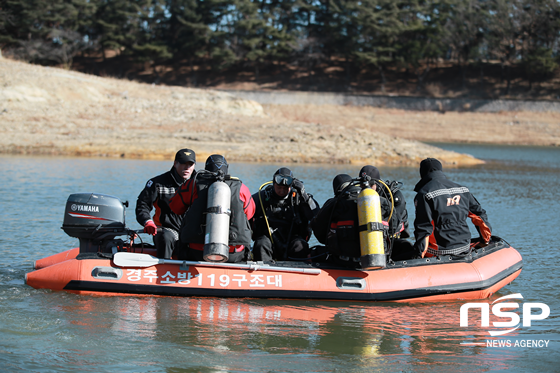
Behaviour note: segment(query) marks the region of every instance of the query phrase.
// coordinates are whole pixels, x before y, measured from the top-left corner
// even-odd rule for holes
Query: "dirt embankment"
[[[26,64],[0,58],[0,153],[119,157],[154,159],[170,159],[178,148],[188,147],[194,149],[202,160],[211,153],[222,153],[231,161],[266,162],[348,163],[370,163],[378,165],[417,165],[420,160],[429,156],[438,158],[448,165],[468,165],[480,162],[470,156],[446,151],[424,144],[418,141],[446,142],[450,141],[508,143],[540,145],[560,144],[560,113],[455,113],[413,112],[391,109],[326,105],[261,105],[253,101],[241,99],[224,92],[201,89],[149,85],[129,81],[98,77],[75,72]]]

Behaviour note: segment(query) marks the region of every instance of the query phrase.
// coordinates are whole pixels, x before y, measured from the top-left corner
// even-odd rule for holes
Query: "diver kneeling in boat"
[[[379,170],[375,167],[371,165],[365,165],[360,171],[358,176],[362,179],[367,179],[373,189],[377,191],[380,196],[381,201],[383,221],[388,222],[388,228],[385,234],[385,240],[386,252],[393,261],[399,261],[414,258],[416,255],[412,243],[407,240],[410,236],[408,218],[408,213],[406,207],[406,202],[403,194],[400,190],[402,186],[401,182],[386,180],[384,183],[381,179]]]
[[[283,167],[274,172],[273,180],[262,185],[258,192],[252,196],[256,206],[256,212],[252,222],[254,243],[253,248],[253,258],[257,261],[265,261],[308,258],[309,253],[308,241],[311,235],[311,230],[309,223],[319,210],[319,206],[312,196],[305,191],[303,182],[293,177],[293,173],[290,169]]]
[[[238,179],[228,174],[228,163],[222,155],[212,155],[206,159],[205,170],[197,172],[197,176],[185,182],[168,204],[173,212],[180,215],[186,212],[180,232],[180,240],[189,247],[180,249],[187,252],[179,252],[179,259],[184,259],[198,261],[205,259],[205,247],[209,242],[204,238],[216,233],[222,233],[226,235],[224,245],[229,246],[229,252],[224,253],[228,262],[233,263],[242,261],[246,259],[246,250],[251,244],[251,231],[249,221],[253,216],[255,211],[255,206],[248,187]],[[211,194],[213,184],[218,182],[225,183],[229,188],[228,192],[226,187],[229,206],[215,206],[207,207],[208,200],[215,198]],[[229,216],[227,226],[219,226],[221,232],[210,232],[212,228],[208,226],[208,216],[213,214],[224,216]]]
[[[357,199],[362,187],[352,183],[353,180],[351,176],[346,174],[339,174],[333,180],[333,187],[334,197],[327,200],[316,216],[311,220],[311,227],[315,236],[319,242],[325,245],[328,253],[327,262],[346,267],[355,268],[359,268],[361,252],[360,241]]]
[[[459,255],[470,251],[471,235],[466,219],[470,217],[482,240],[487,244],[491,238],[491,228],[485,211],[477,200],[470,192],[468,188],[448,180],[442,171],[442,165],[439,160],[432,158],[427,158],[420,163],[420,173],[421,179],[414,188],[417,193],[415,198],[416,216],[414,224],[416,241],[414,246],[418,256]]]
[[[173,166],[170,171],[150,179],[138,197],[135,211],[137,220],[144,228],[144,232],[151,234],[157,251],[158,258],[170,259],[177,245],[179,238],[179,232],[182,222],[182,215],[173,213],[169,206],[169,202],[179,187],[195,173],[194,169],[196,162],[196,157],[195,152],[189,149],[181,149],[176,154]],[[155,208],[155,213],[152,220],[150,213],[153,208]]]

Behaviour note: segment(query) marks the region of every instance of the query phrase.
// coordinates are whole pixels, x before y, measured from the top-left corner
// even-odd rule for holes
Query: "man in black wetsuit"
[[[253,249],[253,258],[258,261],[285,260],[291,258],[298,259],[307,258],[309,251],[308,241],[311,234],[310,221],[318,211],[319,207],[313,196],[305,191],[303,182],[295,178],[290,169],[283,167],[274,172],[272,184],[267,186],[264,190],[260,190],[252,196],[256,206],[256,211],[252,220],[253,238],[254,242]]]
[[[170,208],[177,214],[184,214],[185,223],[181,228],[180,239],[183,244],[177,252],[177,258],[198,261],[204,260],[204,245],[209,233],[207,223],[207,206],[211,185],[218,180],[222,181],[228,186],[231,193],[229,209],[225,210],[219,209],[220,213],[229,215],[229,227],[222,226],[223,229],[229,229],[228,241],[229,251],[227,258],[228,263],[240,262],[246,258],[247,250],[251,242],[251,232],[249,220],[254,215],[255,207],[251,194],[247,186],[239,179],[229,175],[229,165],[223,155],[213,154],[206,161],[204,170],[198,172],[196,176],[185,182],[178,190],[169,203]],[[219,208],[216,205],[213,209]]]
[[[359,268],[361,252],[360,247],[359,224],[358,216],[357,199],[361,190],[360,186],[352,184],[352,177],[346,174],[339,174],[333,180],[333,187],[334,197],[327,200],[316,216],[312,219],[311,224],[312,229],[315,236],[319,242],[325,245],[328,253],[328,262],[346,267],[355,268]]]
[[[195,173],[194,169],[196,162],[196,157],[195,152],[189,149],[181,149],[176,154],[173,166],[170,170],[149,180],[144,188],[138,197],[135,211],[137,220],[144,228],[144,232],[151,234],[154,238],[154,244],[157,250],[158,258],[170,259],[179,239],[179,232],[183,217],[174,213],[169,206],[169,202],[179,187]],[[150,216],[151,212],[155,207],[155,212],[153,218]]]

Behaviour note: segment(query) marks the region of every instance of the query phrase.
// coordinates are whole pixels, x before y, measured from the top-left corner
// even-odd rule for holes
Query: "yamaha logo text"
[[[72,211],[85,212],[99,212],[99,206],[83,205],[72,204],[71,207]]]
[[[460,309],[460,327],[469,327],[469,310],[471,314],[478,312],[480,315],[480,326],[484,328],[489,328],[488,333],[491,337],[504,336],[520,328],[526,328],[531,327],[532,322],[546,319],[550,314],[550,310],[549,306],[543,303],[532,303],[528,302],[520,304],[514,300],[522,300],[523,296],[519,293],[515,293],[499,298],[490,304],[486,303],[467,303],[462,305]],[[487,343],[461,343],[464,345],[485,345],[488,347],[519,347],[542,348],[548,347],[550,340],[542,340],[522,339],[518,340],[500,339],[493,339],[485,341]],[[500,321],[494,321],[490,326],[490,310],[495,317],[500,318]]]

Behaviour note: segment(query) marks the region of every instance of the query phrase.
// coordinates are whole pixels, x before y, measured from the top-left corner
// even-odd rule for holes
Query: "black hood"
[[[442,165],[440,161],[434,158],[428,158],[423,160],[420,164],[420,176],[422,179],[426,177],[430,172],[435,171],[441,171],[443,170]]]
[[[353,178],[349,175],[345,174],[338,174],[333,180],[333,191],[335,196],[341,193],[343,189],[345,189],[351,183],[352,179]]]
[[[417,183],[414,189],[414,191],[418,192],[421,188],[429,182],[434,179],[446,179],[446,178],[445,174],[441,171],[437,170],[431,170]]]
[[[228,164],[224,156],[217,154],[215,154],[208,157],[205,164],[205,170],[212,172],[220,172],[224,175],[228,175]]]
[[[369,176],[374,180],[378,180],[381,178],[379,170],[375,167],[370,165],[366,165],[361,169],[358,176],[360,177]]]

